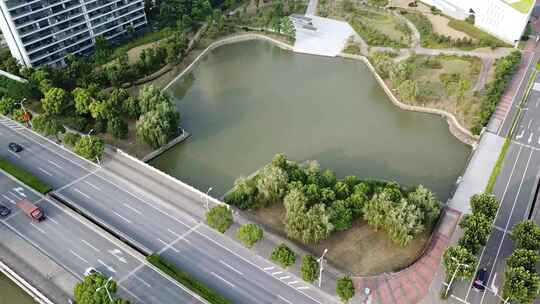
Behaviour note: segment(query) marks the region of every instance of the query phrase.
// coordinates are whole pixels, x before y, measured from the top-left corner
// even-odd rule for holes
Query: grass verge
[[[150,263],[192,291],[196,293],[205,299],[209,302],[213,304],[232,304],[232,302],[217,293],[213,290],[207,287],[197,280],[185,272],[178,268],[178,267],[157,254],[153,254],[147,257],[147,259]]]
[[[122,44],[114,49],[114,54],[110,57],[113,59],[117,58],[126,53],[131,49],[135,47],[143,45],[163,39],[171,36],[174,34],[174,30],[168,27],[167,27],[158,31],[152,32],[148,32],[142,35],[127,43]]]
[[[19,180],[28,186],[34,189],[43,194],[49,193],[52,189],[51,186],[43,182],[35,176],[23,169],[15,165],[6,159],[0,158],[0,168]]]

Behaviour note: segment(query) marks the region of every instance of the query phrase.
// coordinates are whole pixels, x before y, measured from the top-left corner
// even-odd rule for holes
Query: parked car
[[[90,268],[86,268],[84,272],[84,276],[88,276],[94,274],[101,274],[101,272],[100,272],[96,269],[92,267],[88,267]]]
[[[23,150],[23,147],[20,145],[16,143],[12,142],[8,144],[8,146],[10,150],[16,153],[17,153]]]
[[[487,283],[487,269],[485,268],[483,268],[478,270],[477,274],[472,286],[478,291],[484,291]]]
[[[0,205],[0,217],[7,217],[11,212],[11,210],[7,207],[3,205]]]

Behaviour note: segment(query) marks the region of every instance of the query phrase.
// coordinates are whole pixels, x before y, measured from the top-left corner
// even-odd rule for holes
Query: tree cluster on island
[[[411,189],[403,189],[397,183],[371,180],[362,180],[352,175],[339,180],[332,170],[321,171],[317,162],[309,161],[302,165],[289,160],[282,154],[277,154],[271,163],[265,166],[250,178],[239,178],[235,183],[234,187],[225,197],[225,202],[244,210],[260,208],[277,203],[283,203],[285,210],[283,223],[287,237],[306,243],[316,243],[329,237],[332,231],[341,231],[350,229],[356,219],[364,219],[372,228],[385,230],[394,243],[405,247],[417,234],[430,227],[439,216],[441,205],[430,191],[421,185]]]

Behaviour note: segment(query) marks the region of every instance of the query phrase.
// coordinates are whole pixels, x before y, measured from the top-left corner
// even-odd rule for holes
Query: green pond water
[[[0,274],[0,304],[33,304],[35,303],[29,295],[27,294],[8,278],[2,274]]]
[[[213,186],[212,196],[221,196],[231,187],[238,176],[248,175],[270,161],[275,154],[281,152],[296,161],[311,159],[318,160],[322,168],[334,169],[339,178],[351,174],[364,178],[395,180],[406,185],[422,184],[432,189],[441,200],[445,201],[465,166],[470,149],[450,134],[446,121],[437,116],[400,110],[390,102],[364,63],[350,60],[296,54],[261,41],[249,41],[220,47],[207,55],[191,72],[180,79],[169,89],[181,114],[181,125],[193,135],[190,139],[176,146],[152,161],[152,165],[203,191]]]

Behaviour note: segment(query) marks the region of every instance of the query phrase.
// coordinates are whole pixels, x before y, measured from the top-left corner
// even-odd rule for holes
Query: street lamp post
[[[108,283],[112,280],[112,277],[109,277],[105,283],[104,284],[104,285],[96,289],[96,292],[98,292],[102,289],[106,289],[105,290],[111,303],[113,303],[113,301],[112,297],[109,292],[107,287]]]
[[[207,211],[209,211],[209,201],[208,196],[209,198],[209,193],[213,188],[214,187],[209,187],[206,193],[205,200],[205,206]]]
[[[455,261],[457,264],[456,270],[454,272],[451,278],[450,282],[449,282],[445,292],[445,297],[447,296],[450,288],[460,267],[462,266],[466,268],[470,267],[470,265],[464,264],[459,262],[456,258],[452,257],[450,258]]]
[[[324,257],[325,255],[328,251],[327,247],[323,252],[321,256],[317,261],[319,262],[319,280],[318,285],[320,289],[322,282],[322,276],[324,261]]]

